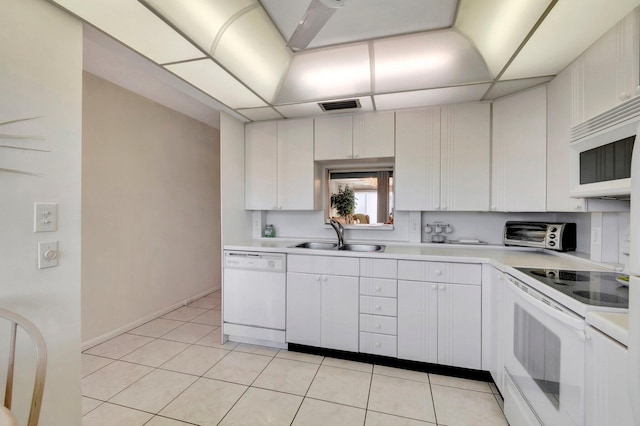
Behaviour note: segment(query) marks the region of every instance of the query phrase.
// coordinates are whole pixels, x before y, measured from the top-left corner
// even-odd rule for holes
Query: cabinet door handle
[[[327,277],[326,276],[322,276],[322,281],[326,282],[327,281]]]
[[[440,289],[441,291],[445,291],[446,289],[447,288],[443,285],[440,285]]]
[[[435,275],[439,275],[438,276],[442,275],[442,271],[438,269],[435,270]]]
[[[375,305],[375,309],[377,310],[381,310],[381,306],[379,305]]]
[[[315,279],[316,281],[320,281],[321,279],[321,277],[320,276],[316,276]]]
[[[433,284],[432,287],[433,290],[437,290],[437,285]]]
[[[376,292],[380,292],[381,291],[381,287],[380,286],[376,286],[375,289]]]
[[[375,324],[375,328],[377,329],[381,329],[381,324]]]
[[[379,348],[381,345],[381,343],[379,342],[375,342],[375,346]]]

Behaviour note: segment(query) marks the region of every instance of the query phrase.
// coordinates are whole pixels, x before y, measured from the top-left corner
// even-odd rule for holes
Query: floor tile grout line
[[[302,400],[295,413],[291,421],[290,425],[292,425],[299,413],[301,408],[308,396],[307,396],[310,389],[312,385],[316,378],[321,366],[322,366],[322,362],[321,364],[313,364],[318,366],[317,367],[313,377],[309,383],[306,390],[304,395],[302,396]],[[324,361],[325,357],[323,357],[322,361]]]
[[[419,422],[423,422],[431,425],[435,425],[438,424],[427,420],[415,418],[416,417],[408,417],[408,416],[385,412],[377,410],[367,409],[367,412],[371,411],[372,412],[400,418],[410,420],[418,421]]]
[[[435,401],[431,380],[431,378],[429,375],[429,390],[431,398],[431,401],[433,409],[435,421],[436,424],[438,424],[438,414],[436,410]]]

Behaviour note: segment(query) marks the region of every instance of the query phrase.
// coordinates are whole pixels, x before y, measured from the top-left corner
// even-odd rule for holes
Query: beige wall
[[[220,174],[219,131],[85,72],[83,80],[82,227],[83,256],[82,263],[82,347],[87,347],[157,316],[189,299],[220,287]]]
[[[17,312],[35,323],[44,336],[48,352],[48,365],[40,426],[81,425],[80,384],[80,308],[81,224],[80,220],[82,47],[82,24],[74,18],[43,0],[1,1],[0,26],[0,99],[0,123],[30,117],[34,119],[0,126],[0,133],[32,137],[25,139],[3,137],[0,144],[50,151],[44,152],[0,148],[0,168],[32,172],[37,175],[18,174],[0,170],[0,307]],[[31,370],[32,348],[26,344],[18,350],[17,388],[14,394],[14,408],[21,424],[27,424],[24,406],[29,404],[32,382],[23,375]],[[59,221],[57,232],[33,233],[34,202],[52,202],[58,204]],[[37,270],[37,242],[59,241],[59,267]],[[4,392],[4,375],[6,371],[7,327],[0,328],[0,397]]]

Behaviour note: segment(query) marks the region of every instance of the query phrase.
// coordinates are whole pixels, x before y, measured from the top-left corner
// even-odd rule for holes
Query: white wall
[[[0,170],[0,306],[19,313],[35,323],[44,336],[48,351],[48,365],[40,426],[81,425],[80,386],[80,348],[81,188],[81,143],[82,27],[79,21],[42,0],[1,1],[0,26],[0,106],[0,122],[30,117],[38,118],[19,123],[0,126],[0,134],[31,135],[38,138],[23,139],[2,138],[2,144],[47,150],[51,152],[22,151],[0,148],[0,169],[15,169],[35,172],[36,176],[10,173]],[[58,203],[59,221],[57,232],[33,233],[33,216],[34,202]],[[37,242],[59,241],[59,267],[37,270]],[[27,401],[20,385],[14,401],[22,425],[26,421],[22,408]],[[0,376],[5,374],[6,333],[0,332]],[[32,357],[21,350],[18,358],[20,362]]]
[[[220,246],[219,131],[95,76],[85,72],[83,95],[82,216],[83,220],[82,303],[82,340],[85,348],[157,316],[192,298],[220,288]]]
[[[221,146],[220,150],[221,176],[222,235],[223,244],[237,243],[250,240],[252,227],[251,212],[244,210],[244,184],[245,180],[244,155],[244,123],[237,120],[225,113],[220,113],[220,124]]]

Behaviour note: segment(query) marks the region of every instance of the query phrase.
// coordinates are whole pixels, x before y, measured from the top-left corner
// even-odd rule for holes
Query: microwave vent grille
[[[636,119],[640,120],[640,96],[636,96],[621,104],[582,123],[576,126],[571,129],[571,141],[573,142],[595,133],[629,120]]]

